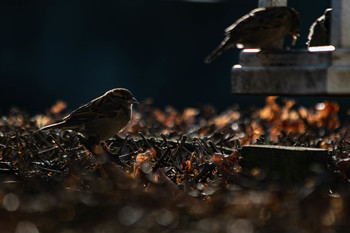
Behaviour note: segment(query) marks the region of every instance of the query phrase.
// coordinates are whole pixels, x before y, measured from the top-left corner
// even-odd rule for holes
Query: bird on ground
[[[95,154],[101,153],[100,142],[104,141],[114,136],[127,126],[131,118],[132,112],[132,104],[139,104],[130,91],[124,88],[115,88],[107,92],[103,95],[81,106],[73,111],[59,122],[40,128],[39,131],[55,129],[72,130],[80,133],[83,137],[84,143],[88,148],[91,151]]]
[[[205,59],[205,63],[210,63],[217,57],[227,50],[235,46],[239,48],[259,48],[262,50],[281,50],[276,46],[276,42],[282,40],[289,33],[293,38],[292,45],[294,45],[299,33],[301,22],[299,14],[296,10],[290,7],[269,7],[267,8],[258,8],[253,10],[239,19],[233,24],[225,30],[225,38],[217,48]]]
[[[311,25],[308,36],[308,42],[306,43],[308,47],[319,46],[324,46],[329,45],[331,44],[330,39],[330,32],[331,16],[332,8],[327,8],[322,16],[321,16]]]

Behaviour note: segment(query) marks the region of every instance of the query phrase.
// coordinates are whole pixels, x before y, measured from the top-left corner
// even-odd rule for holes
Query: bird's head
[[[139,103],[130,91],[124,88],[116,88],[107,92],[105,95],[110,95],[110,96],[113,100],[113,102],[124,103],[124,104],[128,104],[132,105],[133,104],[137,104]]]
[[[289,13],[291,22],[290,33],[293,39],[292,44],[294,46],[297,39],[299,36],[299,30],[301,25],[301,21],[299,13],[294,9],[292,8],[287,8],[289,9]]]

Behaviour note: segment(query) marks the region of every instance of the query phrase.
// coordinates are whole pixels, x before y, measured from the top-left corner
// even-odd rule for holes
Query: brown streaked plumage
[[[116,88],[107,92],[103,95],[78,108],[72,112],[61,121],[44,127],[38,130],[61,129],[73,130],[82,134],[86,139],[93,138],[96,143],[106,140],[112,137],[126,127],[130,120],[132,112],[132,104],[138,103],[129,90],[122,88]]]
[[[226,37],[216,49],[205,59],[205,63],[209,63],[228,49],[238,45],[241,47],[250,48],[259,48],[262,50],[277,50],[275,42],[284,38],[287,34],[291,34],[293,38],[293,44],[297,38],[300,26],[300,17],[298,12],[294,9],[290,7],[270,7],[268,8],[258,8],[253,10],[246,15],[237,20],[237,21],[225,30]]]

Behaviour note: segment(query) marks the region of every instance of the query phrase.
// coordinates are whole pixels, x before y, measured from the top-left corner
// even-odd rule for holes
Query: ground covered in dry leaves
[[[0,232],[32,233],[43,232],[76,233],[85,232],[101,233],[124,232],[236,232],[244,233],[263,232],[346,232],[350,227],[350,202],[348,178],[350,174],[350,144],[348,125],[338,120],[339,105],[334,102],[319,103],[312,108],[296,107],[294,101],[269,96],[264,107],[241,111],[236,105],[218,115],[213,107],[189,108],[179,111],[171,107],[161,110],[152,106],[152,100],[147,100],[137,106],[130,124],[120,135],[106,142],[109,147],[127,166],[123,168],[111,162],[101,164],[81,143],[76,132],[64,131],[38,132],[37,128],[62,118],[65,112],[65,104],[59,101],[44,114],[31,117],[14,108],[8,116],[2,116],[0,123]],[[321,182],[313,182],[306,178],[304,182],[289,185],[269,184],[268,176],[264,181],[265,186],[256,187],[246,184],[241,178],[241,150],[242,146],[255,144],[324,148],[329,150],[328,172],[320,178]]]

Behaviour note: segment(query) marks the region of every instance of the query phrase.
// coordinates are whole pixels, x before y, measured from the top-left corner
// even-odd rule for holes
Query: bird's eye
[[[123,95],[119,97],[121,98],[119,99],[124,100],[128,100],[129,98],[127,96]]]

